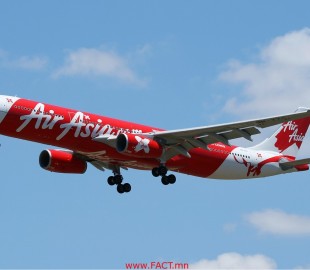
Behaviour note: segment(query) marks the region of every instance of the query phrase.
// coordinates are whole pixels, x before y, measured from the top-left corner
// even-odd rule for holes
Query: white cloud
[[[220,255],[214,260],[204,259],[190,265],[190,269],[276,269],[276,265],[275,261],[268,257],[264,255],[259,254],[253,255],[242,255],[238,253],[232,253],[225,253]]]
[[[134,72],[129,66],[125,58],[111,51],[107,51],[91,48],[81,48],[77,50],[70,52],[67,56],[64,65],[56,70],[53,74],[53,77],[56,78],[64,76],[84,75],[103,76],[112,77],[128,83],[132,83],[138,85],[143,85],[145,82],[137,77],[137,76]]]
[[[9,53],[5,51],[0,49],[0,66],[4,68],[13,68],[29,70],[41,70],[46,67],[46,66],[48,62],[47,58],[42,56],[22,56],[16,59],[12,59],[9,57]]]
[[[302,235],[310,235],[310,216],[304,216],[292,214],[285,213],[284,211],[278,210],[269,209],[259,212],[254,212],[246,216],[246,220],[261,232],[270,234],[281,235],[295,236]]]
[[[269,114],[275,114],[293,111],[299,106],[305,106],[310,107],[310,29],[306,28],[298,31],[291,32],[273,39],[266,47],[262,48],[257,57],[258,61],[251,63],[242,63],[236,59],[229,62],[226,70],[221,73],[219,77],[223,81],[242,85],[242,90],[233,97],[228,99],[223,109],[228,114],[259,116]]]
[[[44,57],[40,57],[36,56],[32,57],[28,56],[23,56],[18,59],[14,61],[10,62],[11,66],[23,69],[32,70],[40,70],[44,68],[47,64],[47,59]]]

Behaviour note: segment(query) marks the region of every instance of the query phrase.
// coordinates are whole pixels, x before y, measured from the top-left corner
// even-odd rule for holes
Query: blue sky
[[[298,106],[310,106],[310,22],[309,1],[61,1],[0,1],[0,94],[14,95],[168,129],[183,128],[226,122],[293,111]],[[178,174],[176,185],[165,187],[148,172],[130,170],[123,175],[132,185],[132,193],[121,196],[105,182],[110,172],[103,173],[90,166],[85,175],[62,175],[43,171],[38,164],[39,153],[44,149],[52,147],[0,136],[0,161],[1,167],[0,190],[0,268],[122,268],[129,262],[171,261],[188,263],[198,266],[219,268],[235,258],[236,266],[246,268],[251,265],[273,268],[310,268],[310,235],[309,172],[305,172],[250,181],[215,181]],[[299,157],[310,157],[309,134]],[[257,137],[256,142],[273,132],[272,128]],[[243,146],[249,144],[238,139]]]

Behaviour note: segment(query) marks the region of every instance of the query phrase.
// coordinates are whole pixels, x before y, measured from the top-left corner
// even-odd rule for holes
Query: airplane
[[[0,134],[11,137],[55,146],[58,149],[47,149],[42,151],[39,156],[39,165],[44,169],[50,172],[84,174],[88,163],[102,171],[111,170],[113,174],[107,178],[108,185],[115,186],[119,194],[131,192],[131,185],[123,182],[121,170],[130,168],[151,171],[154,177],[160,177],[162,184],[167,185],[176,183],[176,176],[167,171],[177,172],[204,178],[230,180],[249,179],[309,170],[310,158],[295,160],[306,134],[310,123],[310,109],[301,107],[293,113],[251,120],[215,125],[184,129],[166,130],[111,118],[16,97],[4,95],[0,95]],[[257,145],[245,148],[231,145],[230,140],[240,138],[252,141],[252,136],[260,133],[260,129],[269,127],[282,124],[273,135]]]

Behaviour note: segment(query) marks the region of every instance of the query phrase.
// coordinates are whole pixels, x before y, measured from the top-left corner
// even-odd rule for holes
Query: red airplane
[[[119,193],[129,192],[132,186],[128,183],[123,183],[121,169],[133,168],[143,170],[150,170],[155,177],[161,176],[161,182],[165,185],[176,183],[176,178],[174,174],[168,174],[168,170],[205,178],[222,179],[246,179],[263,177],[298,171],[304,171],[309,169],[310,158],[296,160],[296,156],[306,135],[310,121],[310,108],[300,108],[294,113],[283,115],[225,124],[167,131],[161,129],[56,106],[11,96],[1,95],[0,100],[0,134],[17,138],[56,146],[67,150],[55,149],[43,150],[39,157],[39,163],[42,168],[52,172],[81,174],[86,171],[88,162],[103,172],[106,169],[113,171],[113,176],[108,177],[108,185],[116,185]],[[251,136],[260,133],[259,128],[266,128],[278,124],[282,124],[275,134],[256,146],[247,148],[230,145],[229,141],[238,138],[243,138],[252,141]]]

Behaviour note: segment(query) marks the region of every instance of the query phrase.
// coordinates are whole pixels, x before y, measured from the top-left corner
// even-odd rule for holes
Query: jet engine
[[[118,135],[117,139],[116,140],[116,148],[118,152],[126,155],[131,156],[143,158],[157,158],[161,157],[163,150],[162,146],[156,141],[141,135],[137,134],[123,134],[125,133]]]
[[[85,173],[85,172],[87,168],[87,162],[78,158],[71,153],[69,152],[58,150],[45,150],[43,151],[42,151],[39,157],[39,163],[41,167],[42,168],[49,171],[53,172],[62,173],[70,173],[81,174]]]

